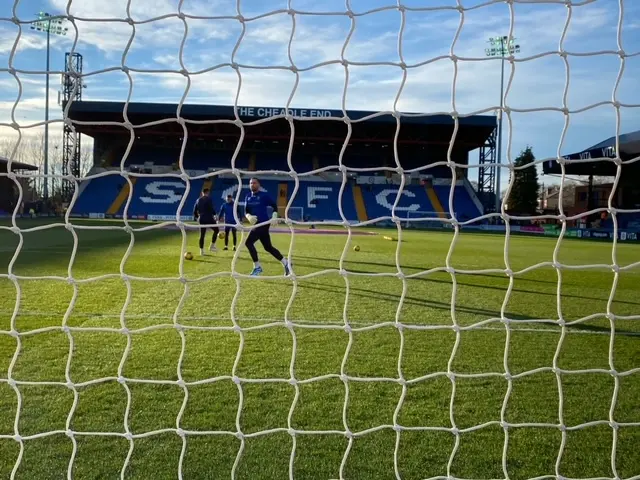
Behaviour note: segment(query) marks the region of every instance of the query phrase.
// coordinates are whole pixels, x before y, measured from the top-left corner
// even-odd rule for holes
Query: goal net
[[[455,218],[455,214],[453,215],[444,212],[426,211],[421,211],[407,211],[403,219],[403,227],[413,229],[441,228],[443,225],[447,225],[447,219]]]
[[[34,16],[33,2],[18,0],[0,3],[0,372],[0,478],[238,478],[443,479],[640,478],[640,310],[637,187],[637,136],[625,136],[638,112],[638,0],[577,2],[365,1],[126,1],[50,0],[47,11]],[[234,213],[206,229],[191,219],[194,212],[216,215],[231,195]],[[268,207],[287,201],[275,223]],[[603,148],[587,149],[600,138],[614,138]],[[596,200],[591,185],[603,177]],[[200,197],[208,189],[214,210]],[[478,195],[469,186],[478,174]],[[551,184],[561,193],[546,195]]]
[[[292,206],[290,207],[278,207],[278,214],[280,218],[287,220],[291,220],[291,221],[300,223],[305,221],[304,212],[304,207],[296,207]]]

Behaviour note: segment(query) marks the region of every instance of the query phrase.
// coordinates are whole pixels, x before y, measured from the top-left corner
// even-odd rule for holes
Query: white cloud
[[[299,69],[339,58],[352,23],[347,16],[296,15],[296,31],[290,51]],[[518,63],[507,101],[511,108],[560,107],[565,83],[565,63],[557,56]],[[457,11],[407,12],[402,48],[407,63],[415,63],[448,53],[461,17]],[[127,66],[143,69],[180,69],[179,47],[185,35],[183,23],[175,17],[136,26],[136,35],[126,58]],[[190,20],[183,60],[187,70],[197,71],[230,61],[242,25],[236,20]],[[280,14],[246,22],[246,33],[234,60],[249,65],[289,65],[288,51],[292,25],[290,15]],[[452,109],[453,62],[447,59],[408,70],[407,82],[397,105],[402,110],[431,112]],[[344,54],[350,62],[398,61],[399,11],[395,10],[355,18],[356,28]],[[516,4],[514,33],[523,47],[519,59],[557,49],[565,24],[567,9],[562,5]],[[617,2],[599,2],[574,8],[564,47],[570,51],[590,51],[615,47],[617,20]],[[403,75],[398,67],[351,65],[346,108],[374,110],[391,108]],[[85,54],[85,73],[119,65],[133,28],[125,23],[105,22],[77,22],[80,43],[75,49]],[[494,107],[499,103],[500,64],[497,60],[476,62],[459,61],[456,88],[456,108],[463,113]],[[617,74],[616,59],[570,57],[571,79],[568,101],[572,109],[610,98]],[[464,26],[454,52],[462,57],[483,57],[487,37],[509,31],[509,7],[503,3],[464,12]],[[331,65],[300,73],[300,80],[291,105],[340,109],[345,80],[343,66]],[[239,104],[284,105],[293,91],[295,76],[291,71],[243,69]],[[514,151],[526,142],[535,142],[543,156],[555,155],[563,120],[562,113],[514,114]],[[187,103],[233,104],[238,87],[237,73],[226,67],[200,75],[192,75]],[[179,74],[130,73],[134,84],[132,101],[178,102],[186,89],[187,79]],[[85,98],[124,101],[130,87],[124,72],[88,76]],[[73,0],[70,13],[97,19],[126,17],[127,0]],[[607,109],[573,116],[566,149],[585,141],[577,132],[588,138],[613,121]],[[178,12],[178,0],[131,0],[131,16],[138,22]],[[181,11],[200,16],[235,15],[235,1],[184,0]],[[640,71],[640,62],[629,59],[618,97],[629,103],[639,103],[636,80]],[[21,38],[18,65],[41,62],[43,36],[34,34]],[[292,0],[292,8],[315,11],[344,11],[344,0]],[[287,5],[260,0],[240,0],[243,15],[252,17]],[[37,117],[43,81],[25,89],[23,115]],[[7,55],[15,39],[15,26],[0,24],[0,55]],[[396,3],[388,0],[351,0],[352,9],[359,11]],[[625,12],[625,28],[629,31],[639,17],[633,3]],[[628,52],[640,50],[639,41],[627,33],[624,45]],[[72,39],[55,39],[55,55],[70,47]],[[0,82],[14,98],[18,87],[5,77]],[[68,0],[49,0],[62,13]],[[626,122],[640,121],[640,113],[627,113]],[[0,116],[7,117],[7,103],[0,104]],[[408,0],[405,5],[424,6],[424,2]],[[438,5],[455,5],[455,1],[438,0]],[[6,91],[0,100],[11,103]],[[480,3],[464,1],[465,8]],[[511,71],[507,64],[506,81]]]

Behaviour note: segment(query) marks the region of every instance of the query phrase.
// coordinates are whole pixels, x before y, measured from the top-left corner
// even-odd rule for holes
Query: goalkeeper
[[[234,213],[234,204],[232,195],[227,195],[226,202],[222,205],[218,215],[218,219],[224,219],[224,223],[228,224],[235,222]],[[231,232],[233,236],[233,250],[236,251],[237,237],[237,231],[236,227],[229,225],[225,225],[225,234],[224,241],[225,243],[224,250],[228,250],[228,246],[229,234]]]
[[[260,275],[263,271],[259,260],[257,251],[254,244],[259,240],[266,251],[283,264],[285,276],[289,275],[290,270],[288,261],[272,244],[269,230],[270,226],[270,219],[277,219],[277,205],[269,195],[268,193],[260,191],[260,184],[258,179],[252,178],[250,181],[250,192],[247,196],[245,202],[245,216],[251,225],[260,224],[265,224],[254,228],[250,232],[245,243],[247,248],[254,263],[254,267],[251,273],[252,276]],[[272,207],[274,211],[271,218],[267,212],[268,207]]]
[[[217,251],[215,244],[219,232],[219,228],[216,224],[217,218],[215,214],[215,208],[212,200],[209,194],[210,192],[208,188],[204,188],[200,196],[194,206],[193,215],[194,219],[198,221],[200,225],[200,236],[199,241],[200,255],[205,256],[204,248],[204,244],[207,228],[211,228],[213,231],[212,241],[209,249],[212,253]]]

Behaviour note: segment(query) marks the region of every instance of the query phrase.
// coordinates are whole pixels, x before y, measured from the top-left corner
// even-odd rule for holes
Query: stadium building
[[[190,181],[187,196],[180,213],[184,220],[190,219],[192,206],[203,187],[211,188],[215,204],[219,206],[228,194],[236,195],[239,183],[231,168],[242,170],[242,189],[248,191],[249,176],[259,176],[262,185],[277,201],[281,215],[292,198],[288,216],[297,221],[342,221],[339,204],[347,221],[354,222],[389,216],[400,190],[396,215],[403,218],[429,217],[450,218],[449,195],[452,184],[452,170],[445,164],[456,124],[449,116],[401,116],[396,155],[405,174],[405,185],[401,190],[401,176],[391,170],[397,168],[393,143],[398,128],[396,117],[361,111],[346,112],[352,121],[348,145],[342,155],[342,164],[349,169],[345,176],[339,169],[340,152],[349,133],[347,122],[330,117],[343,117],[342,111],[315,109],[291,109],[295,129],[291,153],[291,169],[288,163],[291,129],[280,108],[238,106],[242,129],[235,122],[234,108],[230,106],[184,105],[180,110],[181,122],[177,120],[178,105],[135,103],[126,105],[122,103],[77,101],[69,105],[69,114],[78,132],[94,138],[94,162],[72,211],[73,215],[98,218],[118,218],[124,216],[129,194],[129,183],[119,172],[123,164],[134,188],[126,214],[129,219],[174,220],[187,188],[187,182],[180,178],[180,163],[190,177],[201,177]],[[496,119],[492,116],[461,117],[450,158],[460,165],[468,165],[469,152],[483,147],[496,130]],[[469,219],[483,214],[483,206],[467,177],[470,168],[459,168],[456,173],[453,207],[457,219]],[[125,119],[135,127],[127,129]]]
[[[13,213],[19,197],[18,187],[14,180],[5,175],[8,171],[9,165],[8,159],[0,157],[0,214],[7,215]],[[10,165],[11,171],[14,173],[22,174],[29,171],[37,171],[38,167],[28,164],[13,161]],[[27,197],[29,180],[25,177],[18,177],[18,181],[21,182],[23,189],[23,205],[19,209],[19,213],[25,211],[24,202],[29,199]]]

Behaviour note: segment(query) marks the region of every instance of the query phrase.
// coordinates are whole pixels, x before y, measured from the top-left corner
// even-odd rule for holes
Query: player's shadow
[[[385,263],[361,261],[344,261],[346,270],[355,273],[373,273],[367,270],[362,270],[349,268],[348,265],[387,267],[395,271],[397,267],[395,263]],[[506,292],[507,288],[493,285],[489,285],[478,283],[458,281],[459,285]],[[557,297],[557,291],[549,292],[514,287],[512,291],[520,293],[554,297]],[[596,298],[589,296],[585,296],[562,293],[562,298],[573,298],[575,299],[607,302],[609,298]],[[557,281],[544,280],[518,277],[515,283],[527,282],[557,285]],[[452,284],[449,281],[426,277],[415,277],[412,279],[428,282],[443,284]],[[340,260],[296,255],[296,259],[300,258],[321,261],[331,262],[337,265]],[[402,271],[414,270],[417,272],[427,271],[435,267],[405,266],[401,265]],[[503,280],[507,277],[493,274],[472,274],[478,277]],[[317,265],[304,262],[295,262],[298,264],[314,268],[327,269],[326,265]],[[640,302],[636,302],[616,299],[615,303],[631,305],[640,305]]]
[[[392,302],[397,305],[401,299],[401,295],[393,294],[372,290],[350,286],[349,291],[350,296],[372,299],[376,301],[381,301]],[[442,310],[447,312],[451,312],[451,303],[432,300],[409,296],[404,296],[403,304],[420,307]],[[497,310],[492,310],[472,307],[456,304],[455,309],[457,312],[483,316],[490,318],[501,318],[501,312]],[[335,294],[340,290],[346,290],[346,287],[326,284],[318,282],[305,281],[303,288],[328,292]],[[580,324],[568,325],[567,329],[594,332],[610,332],[610,328],[589,324]],[[504,316],[512,320],[523,321],[539,320],[539,318],[506,311]],[[615,335],[631,336],[636,337],[640,340],[640,332],[616,328]]]

